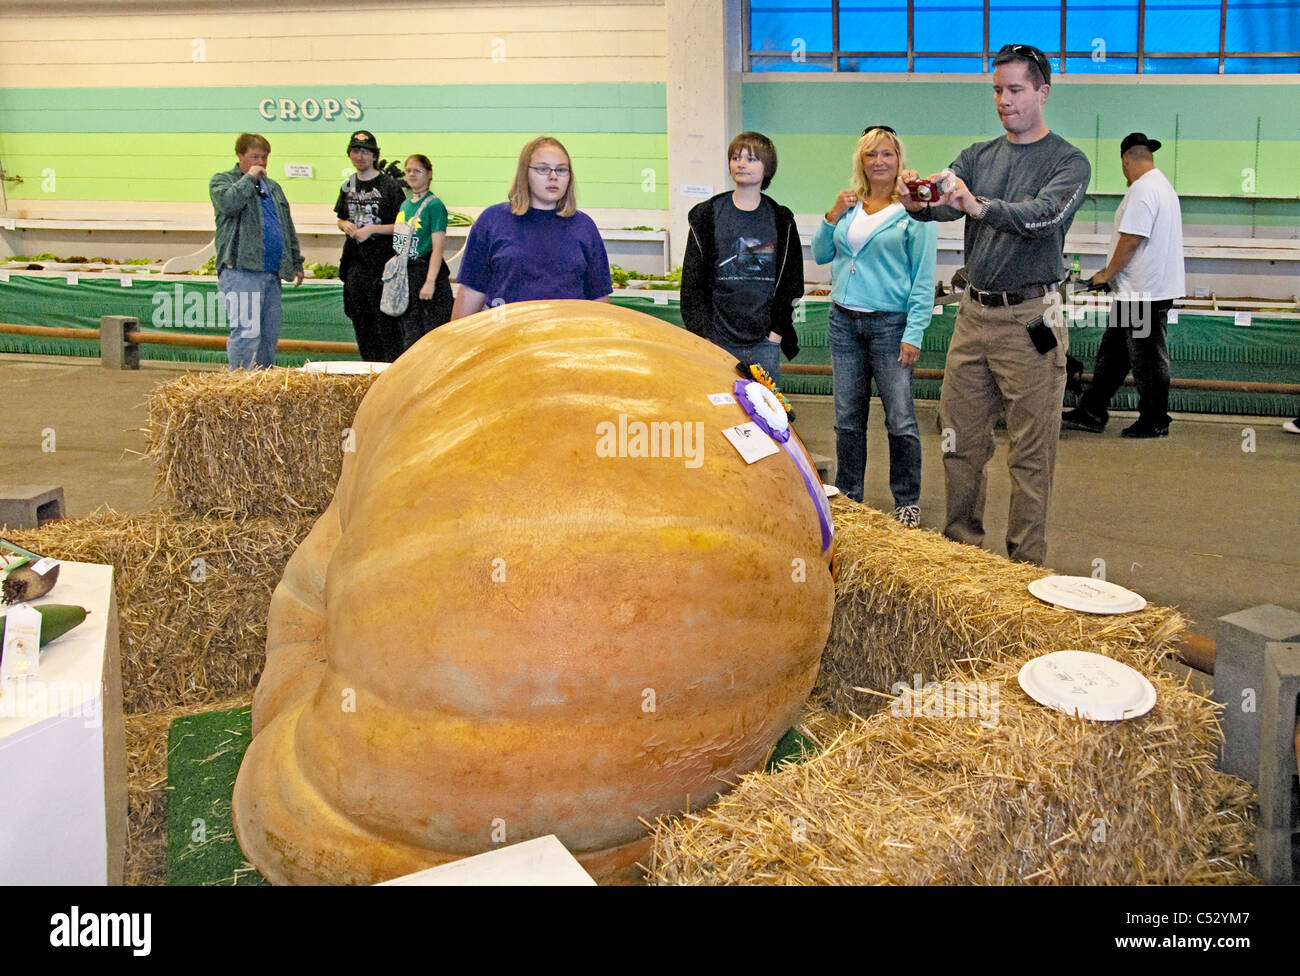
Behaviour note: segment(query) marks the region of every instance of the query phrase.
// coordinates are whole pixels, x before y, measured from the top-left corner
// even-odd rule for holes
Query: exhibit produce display
[[[375,380],[356,414],[354,451],[346,452],[335,498],[287,566],[270,608],[266,666],[254,701],[253,732],[233,797],[235,829],[249,861],[274,883],[363,883],[381,881],[507,842],[554,833],[598,880],[635,880],[648,847],[645,820],[698,807],[760,764],[795,720],[813,685],[833,612],[830,515],[820,481],[778,398],[755,380],[739,379],[734,358],[702,339],[638,313],[589,302],[535,302],[488,310],[434,331]]]

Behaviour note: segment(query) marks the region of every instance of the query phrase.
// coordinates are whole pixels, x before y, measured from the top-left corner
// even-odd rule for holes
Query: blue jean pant
[[[898,363],[901,342],[907,319],[905,313],[857,312],[832,304],[829,314],[829,340],[832,363],[837,459],[836,487],[856,501],[862,501],[866,461],[866,430],[873,378],[884,407],[890,459],[890,489],[896,506],[911,506],[919,503],[921,475],[921,447],[913,400],[913,370]]]
[[[758,364],[764,368],[772,378],[773,382],[779,384],[780,343],[766,340],[749,345],[732,345],[715,341],[718,346],[733,355],[740,361],[745,361]]]
[[[273,365],[281,326],[281,284],[277,274],[225,267],[218,274],[218,290],[224,305],[231,332],[227,344],[227,356],[231,369],[267,368]]]

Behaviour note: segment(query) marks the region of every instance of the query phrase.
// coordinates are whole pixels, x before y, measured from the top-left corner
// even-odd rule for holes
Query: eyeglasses
[[[528,168],[542,177],[548,177],[553,173],[561,178],[569,177],[571,171],[570,167],[565,166],[552,167],[548,165],[543,164],[539,165],[530,165]]]
[[[873,130],[879,130],[884,131],[896,136],[897,134],[893,128],[886,125],[872,125],[865,128],[862,132],[863,137]]]
[[[1044,83],[1050,81],[1051,71],[1050,64],[1043,52],[1033,46],[1021,44],[1008,44],[999,49],[995,62],[1004,55],[1014,55],[1032,60],[1040,70]]]

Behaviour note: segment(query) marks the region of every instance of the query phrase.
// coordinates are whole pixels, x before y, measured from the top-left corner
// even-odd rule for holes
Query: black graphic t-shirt
[[[714,220],[717,260],[713,298],[713,321],[715,337],[722,342],[735,345],[746,345],[765,340],[771,330],[771,304],[774,295],[777,271],[775,260],[777,230],[774,212],[770,204],[764,199],[754,211],[739,210],[728,193],[714,203]]]
[[[334,210],[338,219],[350,221],[358,227],[376,224],[393,224],[406,197],[396,180],[383,173],[370,180],[349,178],[341,189]],[[392,254],[392,238],[385,235],[376,235],[359,244],[349,237],[344,241],[343,262],[358,260],[372,268],[381,269]]]

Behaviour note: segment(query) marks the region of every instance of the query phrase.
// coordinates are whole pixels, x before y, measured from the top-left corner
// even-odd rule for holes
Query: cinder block
[[[126,341],[125,334],[138,329],[138,321],[135,317],[121,316],[102,316],[100,327],[101,351],[101,364],[103,368],[115,370],[138,370],[140,359],[139,344]]]
[[[1300,642],[1300,614],[1274,605],[1262,605],[1219,618],[1214,677],[1214,700],[1223,705],[1222,723],[1224,739],[1221,769],[1259,787],[1261,716],[1266,647],[1271,642]]]
[[[1267,882],[1280,884],[1294,883],[1292,848],[1300,836],[1300,822],[1294,802],[1296,782],[1300,775],[1298,771],[1295,739],[1300,695],[1300,643],[1269,643],[1266,648],[1260,715],[1261,735],[1259,766],[1260,840],[1268,832],[1268,842],[1278,848],[1260,852],[1261,873]]]
[[[64,496],[62,486],[32,485],[0,485],[0,526],[11,528],[37,528],[41,522],[64,517]]]
[[[811,460],[822,482],[826,484],[831,484],[834,473],[834,467],[835,463],[832,458],[813,452],[809,452]]]

